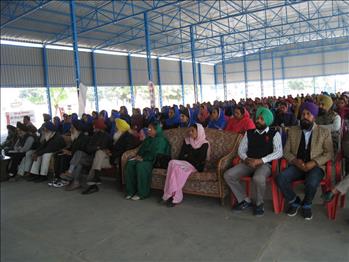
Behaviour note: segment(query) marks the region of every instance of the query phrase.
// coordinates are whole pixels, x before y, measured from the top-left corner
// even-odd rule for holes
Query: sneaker
[[[87,185],[100,185],[102,182],[100,178],[98,177],[100,176],[95,175],[94,177],[90,179],[87,183]]]
[[[301,205],[300,204],[301,202],[298,196],[295,201],[293,203],[289,204],[287,211],[286,210],[287,215],[291,217],[296,216],[299,209]]]
[[[41,183],[47,180],[47,176],[38,175],[38,176],[34,181],[34,183]]]
[[[91,194],[99,191],[99,189],[97,185],[92,185],[88,187],[88,188],[81,192],[81,194]]]
[[[311,220],[312,218],[312,211],[310,206],[303,206],[302,209],[302,214],[305,220]]]
[[[30,182],[35,180],[38,178],[36,177],[40,177],[38,175],[30,174],[26,176],[25,175],[25,179]]]
[[[15,176],[15,174],[11,173],[10,173],[7,175],[11,178]]]
[[[61,180],[59,179],[53,183],[53,187],[58,188],[64,187],[66,184]]]
[[[260,205],[254,207],[254,214],[256,217],[260,217],[264,215],[264,204],[260,204]]]
[[[128,195],[124,198],[127,200],[129,200],[133,197],[129,195]]]
[[[236,205],[233,209],[233,211],[235,211],[239,212],[252,207],[252,203],[250,202],[248,202],[244,200],[242,201]]]
[[[131,199],[135,201],[137,201],[141,199],[138,195],[136,195],[131,198]]]
[[[80,188],[80,184],[78,183],[71,182],[73,183],[70,184],[65,186],[65,191],[72,191],[77,189]]]

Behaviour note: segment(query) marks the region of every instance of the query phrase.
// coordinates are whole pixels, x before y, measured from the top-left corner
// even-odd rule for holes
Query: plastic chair
[[[279,214],[280,212],[280,208],[278,198],[278,189],[275,181],[275,177],[277,172],[278,162],[278,160],[273,160],[272,163],[272,175],[267,178],[266,182],[271,184],[273,203],[274,213]],[[241,181],[245,181],[245,185],[246,195],[251,198],[251,185],[252,177],[250,176],[243,176],[245,177],[241,177]],[[231,206],[234,207],[237,203],[237,199],[236,199],[234,194],[231,191]],[[241,158],[237,157],[233,159],[233,166],[235,166],[240,163],[241,163]]]
[[[321,180],[320,184],[323,192],[324,193],[331,189],[331,184],[332,184],[331,180],[332,174],[332,161],[327,161],[326,166],[325,178]],[[284,197],[281,192],[278,194],[279,202],[280,212],[283,211],[284,207],[285,201]],[[333,205],[334,205],[331,201],[330,203],[326,203],[327,213],[329,219],[332,219]],[[280,165],[281,172],[282,171],[284,171],[287,167],[287,161],[286,159],[282,159]],[[301,180],[297,180],[292,182],[292,187],[294,187],[300,184],[304,184],[305,180],[303,179]]]

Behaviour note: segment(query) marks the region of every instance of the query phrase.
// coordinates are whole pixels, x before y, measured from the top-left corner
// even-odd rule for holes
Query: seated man
[[[18,139],[18,135],[16,127],[11,125],[7,125],[8,136],[7,137],[5,141],[0,145],[0,149],[5,151],[6,152],[13,149],[15,144],[16,143]]]
[[[243,161],[243,162],[225,172],[224,178],[230,188],[237,199],[238,203],[234,210],[241,211],[252,206],[251,200],[246,196],[245,192],[240,183],[240,178],[243,176],[253,176],[253,185],[256,197],[254,213],[257,216],[262,216],[264,213],[264,204],[263,200],[266,184],[266,178],[271,175],[271,161],[282,157],[282,146],[280,133],[268,127],[273,123],[273,114],[268,108],[261,107],[257,110],[255,123],[256,129],[248,130],[241,141],[238,151],[239,156]]]
[[[89,186],[81,194],[89,194],[100,191],[97,185],[101,183],[100,176],[102,168],[111,168],[109,157],[110,153],[110,148],[111,150],[113,144],[112,137],[106,132],[107,126],[102,118],[98,118],[94,123],[94,132],[93,136],[89,140],[89,142],[86,147],[86,152],[93,157],[92,166],[89,172],[87,179],[87,183]]]
[[[307,220],[312,220],[312,215],[311,206],[318,187],[325,174],[325,165],[327,161],[332,159],[333,149],[331,135],[329,130],[316,125],[315,120],[319,110],[317,105],[311,102],[306,102],[300,107],[301,119],[300,126],[292,127],[289,131],[284,152],[284,156],[289,164],[288,168],[278,175],[276,180],[279,187],[289,205],[286,213],[290,216],[295,216],[301,206],[302,208],[302,215]],[[301,179],[305,179],[305,196],[302,202],[292,189],[292,182]]]
[[[344,195],[349,192],[349,176],[347,175],[344,179],[337,184],[333,189],[325,193],[322,197],[323,198],[325,202],[329,202],[332,201],[332,200],[336,194],[340,193],[340,195]]]
[[[293,126],[297,125],[297,120],[294,114],[288,111],[288,107],[287,102],[281,101],[283,102],[279,102],[278,107],[276,113],[274,125],[280,127],[286,127]]]
[[[34,180],[34,182],[42,182],[47,180],[47,173],[48,175],[50,161],[52,154],[60,150],[65,147],[65,142],[62,136],[56,133],[54,124],[48,120],[42,125],[41,130],[43,138],[43,142],[41,144],[32,155],[33,162],[30,173],[33,175],[28,179],[29,181]]]
[[[316,118],[316,124],[317,124],[322,127],[326,128],[331,132],[333,144],[335,152],[337,152],[338,148],[341,124],[341,118],[335,111],[331,109],[333,104],[333,101],[331,97],[326,95],[321,95],[318,97],[319,111],[318,115]]]

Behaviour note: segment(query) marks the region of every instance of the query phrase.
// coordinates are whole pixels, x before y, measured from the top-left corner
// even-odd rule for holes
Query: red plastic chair
[[[331,205],[332,203],[332,210],[331,217],[334,221],[336,218],[337,209],[338,205],[340,199],[340,207],[343,208],[344,208],[345,204],[345,194],[341,196],[340,194],[336,194],[334,198],[330,203]],[[343,162],[344,160],[342,152],[339,152],[336,158],[335,169],[336,179],[335,177],[336,183],[338,183],[342,180]]]
[[[278,160],[273,160],[272,163],[272,175],[267,178],[267,182],[272,184],[271,185],[273,202],[274,213],[279,214],[280,212],[280,208],[278,198],[278,189],[275,181],[275,177],[277,172]],[[245,181],[245,185],[246,195],[251,198],[251,183],[252,177],[248,176],[243,176],[245,177],[241,177],[241,181]],[[234,194],[231,191],[231,206],[233,207],[237,204],[237,200]],[[237,156],[233,161],[233,166],[235,166],[240,163],[241,163],[241,159]]]
[[[323,192],[324,193],[331,189],[331,184],[332,184],[331,180],[332,174],[332,161],[328,161],[326,164],[326,171],[325,178],[321,180],[320,184]],[[327,213],[329,219],[332,219],[333,207],[334,204],[331,201],[330,203],[326,203]],[[280,213],[284,208],[285,200],[281,192],[278,194],[279,201]],[[286,169],[287,165],[287,160],[282,158],[280,166],[280,170],[283,171]],[[300,184],[304,184],[304,179],[300,180],[297,180],[292,182],[292,187],[294,187]]]

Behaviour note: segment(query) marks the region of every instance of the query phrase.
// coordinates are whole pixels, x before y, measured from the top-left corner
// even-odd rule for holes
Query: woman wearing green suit
[[[171,155],[170,145],[168,141],[163,134],[163,131],[160,125],[152,123],[148,126],[148,137],[144,141],[141,146],[136,156],[128,161],[125,169],[126,191],[127,194],[126,199],[130,199],[135,200],[143,199],[149,196],[150,192],[152,173],[153,166],[156,160],[157,155]]]

